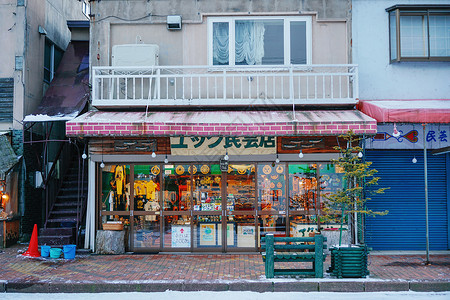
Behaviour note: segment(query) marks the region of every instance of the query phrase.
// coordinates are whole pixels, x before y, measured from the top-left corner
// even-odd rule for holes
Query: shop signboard
[[[276,137],[265,136],[255,137],[185,137],[170,137],[171,149],[171,154],[174,155],[224,155],[228,153],[228,155],[243,155],[266,154],[275,154],[277,144]]]
[[[190,226],[180,225],[172,225],[171,231],[172,235],[172,239],[171,244],[173,248],[189,248],[190,246],[191,234],[191,230]]]
[[[394,136],[394,124],[383,124],[378,126],[376,135],[366,140],[366,149],[403,149],[418,150],[423,149],[425,140],[427,150],[428,149],[438,149],[448,147],[450,146],[450,125],[446,124],[426,124],[424,133],[422,124],[395,124],[395,126],[398,131],[398,136]]]

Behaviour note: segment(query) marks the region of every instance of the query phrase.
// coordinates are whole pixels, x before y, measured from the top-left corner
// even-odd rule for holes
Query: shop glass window
[[[161,173],[159,165],[134,165],[134,211],[143,211],[152,212],[160,210],[160,203],[159,199],[160,195],[160,173]]]
[[[44,53],[44,82],[49,83],[53,80],[56,71],[62,59],[64,52],[64,51],[59,48],[53,43],[49,40],[47,38],[45,42]]]
[[[272,17],[249,18],[235,17],[229,18],[209,18],[210,60],[210,65],[273,65],[306,64],[311,63],[310,52],[311,54],[311,21],[310,17],[287,17],[282,18]]]
[[[286,211],[286,198],[285,191],[286,189],[285,184],[286,180],[285,175],[285,164],[268,164],[258,164],[258,210],[267,211]]]
[[[227,177],[227,211],[251,211],[255,210],[255,192],[256,194],[255,185],[256,180],[255,173],[255,166],[252,164],[230,164]]]
[[[218,247],[222,246],[222,215],[202,215],[200,216],[194,216],[194,230],[193,234],[194,242],[194,248],[210,247]]]
[[[318,209],[317,188],[317,164],[289,164],[289,209],[297,211],[307,211],[314,210]]]
[[[390,58],[391,62],[407,61],[429,61],[433,60],[440,61],[446,61],[450,60],[450,8],[448,5],[431,7],[400,5],[388,8],[389,16],[390,52]]]
[[[160,248],[160,215],[146,215],[144,216],[134,216],[134,248]]]
[[[220,166],[216,164],[212,165],[204,164],[202,165],[192,165],[193,181],[194,188],[193,192],[194,204],[194,211],[222,211],[221,183],[222,179],[220,168]],[[204,221],[208,221],[209,219],[205,217]]]
[[[331,194],[335,193],[339,190],[342,190],[344,183],[344,170],[336,165],[332,164],[319,164],[319,172],[320,176],[319,179],[320,193],[320,197],[321,209],[327,206],[330,206],[327,196]],[[335,224],[340,224],[341,220],[341,215],[339,214],[335,216],[322,216],[320,222],[327,226]]]
[[[101,210],[107,212],[118,211],[130,211],[130,165],[112,164],[106,164],[102,170],[101,168],[102,178],[101,205]]]
[[[163,210],[168,211],[185,211],[189,210],[191,203],[190,199],[191,189],[191,181],[189,172],[191,165],[173,164],[175,165],[164,165],[163,190]]]
[[[191,219],[191,215],[176,215],[172,216],[164,216],[163,241],[163,248],[191,248],[191,224],[190,226]]]

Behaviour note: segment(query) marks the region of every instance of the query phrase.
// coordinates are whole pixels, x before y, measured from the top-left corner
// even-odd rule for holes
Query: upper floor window
[[[82,11],[84,15],[88,18],[90,18],[90,5],[86,0],[82,2]]]
[[[422,5],[396,5],[385,10],[389,13],[390,54],[390,62],[409,61],[446,61],[450,60],[450,5],[430,5],[426,6]]]
[[[58,67],[64,53],[64,51],[59,48],[53,43],[49,40],[47,38],[45,42],[44,61],[44,82],[49,83],[53,80],[56,71]]]
[[[311,64],[311,17],[230,17],[228,18],[208,18],[209,47],[209,65],[227,65],[231,66],[244,65],[277,65],[300,64]]]

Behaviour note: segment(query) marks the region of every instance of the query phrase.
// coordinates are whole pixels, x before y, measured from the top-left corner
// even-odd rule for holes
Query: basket
[[[119,230],[117,231],[123,230],[123,224],[121,223],[103,223],[103,230]]]

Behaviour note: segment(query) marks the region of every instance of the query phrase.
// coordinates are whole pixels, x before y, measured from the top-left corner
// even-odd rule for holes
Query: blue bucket
[[[49,257],[50,253],[50,249],[51,247],[46,245],[42,245],[41,248],[41,256],[44,257]]]
[[[64,245],[63,248],[64,258],[67,259],[74,259],[75,257],[76,249],[76,245]]]
[[[58,248],[51,248],[50,251],[50,258],[60,258],[62,251],[62,249]]]

